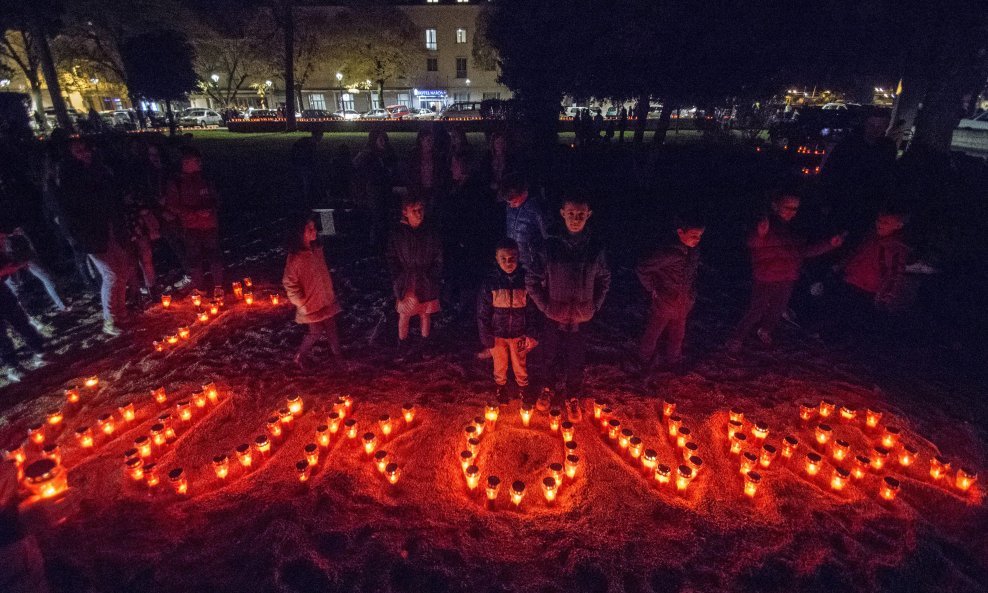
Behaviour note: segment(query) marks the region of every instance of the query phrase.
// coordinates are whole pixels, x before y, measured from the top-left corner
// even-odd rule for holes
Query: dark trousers
[[[41,353],[44,345],[43,339],[39,332],[31,325],[28,317],[21,307],[15,296],[4,283],[0,283],[0,358],[6,365],[17,366],[16,348],[7,334],[5,324],[9,326],[21,335],[28,347],[36,353]]]
[[[332,353],[336,356],[340,356],[340,348],[336,320],[335,316],[319,322],[308,324],[308,332],[303,339],[297,352],[297,357],[301,358],[307,355],[324,334],[328,339]]]
[[[668,364],[678,364],[682,358],[682,347],[686,331],[686,325],[688,312],[671,312],[662,310],[652,306],[639,347],[639,353],[640,361],[646,366],[651,365],[655,353],[658,348],[660,340],[664,341],[665,349],[664,354]]]
[[[736,328],[734,335],[735,339],[742,340],[746,337],[755,329],[762,329],[771,334],[778,326],[786,310],[796,281],[770,282],[755,281],[752,288],[750,304],[748,309]]]
[[[582,391],[584,375],[584,367],[586,352],[586,338],[582,326],[573,329],[550,322],[545,335],[544,344],[544,359],[546,386],[556,389],[561,379],[565,383],[566,397],[579,397]]]
[[[209,230],[185,229],[183,233],[183,239],[185,254],[193,287],[204,291],[209,287],[203,286],[203,278],[204,272],[207,266],[212,277],[212,282],[215,287],[223,284],[223,272],[222,255],[219,240],[218,231],[214,229]]]

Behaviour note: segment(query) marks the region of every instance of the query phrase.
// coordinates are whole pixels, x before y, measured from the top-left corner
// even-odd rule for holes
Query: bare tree
[[[22,73],[30,85],[33,109],[39,113],[43,113],[42,86],[42,80],[40,70],[40,63],[32,47],[31,37],[28,32],[21,30],[8,30],[0,39],[0,58],[5,62],[16,65],[17,69]]]

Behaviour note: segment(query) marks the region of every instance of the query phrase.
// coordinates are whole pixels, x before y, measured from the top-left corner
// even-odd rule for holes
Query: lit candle
[[[330,443],[330,434],[328,425],[323,424],[316,427],[316,438],[319,445],[323,447],[328,447]]]
[[[225,479],[229,472],[229,458],[225,453],[214,457],[212,461],[213,468],[216,475],[219,479]]]
[[[892,449],[897,443],[901,432],[899,428],[892,426],[887,426],[884,431],[881,440],[882,446],[887,449]]]
[[[575,427],[572,422],[567,420],[561,423],[561,432],[564,443],[571,441],[574,437],[575,431]]]
[[[900,482],[893,477],[889,476],[883,478],[882,482],[880,484],[879,494],[882,499],[889,501],[894,500],[900,488]]]
[[[681,449],[685,447],[685,444],[691,440],[691,430],[687,427],[680,427],[677,434],[676,441],[677,447]]]
[[[185,476],[182,468],[175,468],[168,472],[169,482],[176,493],[180,495],[185,495],[188,491],[188,482]]]
[[[139,451],[135,446],[124,451],[123,456],[124,454],[124,460],[127,461],[131,459],[139,457]]]
[[[197,392],[192,395],[192,400],[195,407],[200,408],[204,408],[208,402],[206,394],[202,392]]]
[[[699,449],[699,445],[692,441],[690,441],[685,443],[683,448],[681,449],[682,455],[684,460],[688,460],[690,456],[696,455]]]
[[[203,391],[206,395],[209,401],[213,404],[217,404],[219,400],[219,396],[218,389],[215,383],[210,382],[202,386]]]
[[[735,434],[743,430],[743,423],[739,421],[732,420],[728,422],[728,440],[729,442],[733,440]]]
[[[809,403],[801,403],[799,406],[799,410],[800,420],[807,421],[813,418],[817,411],[817,406]]]
[[[198,313],[198,315],[197,320],[201,323],[207,323],[209,320],[209,315],[210,314],[205,311],[203,311]]]
[[[530,423],[532,412],[532,406],[529,404],[522,404],[520,408],[520,414],[523,426],[528,427]]]
[[[209,309],[209,314],[212,316],[217,316],[219,313],[219,305],[215,302],[210,304]]]
[[[289,411],[293,416],[298,416],[302,414],[303,408],[303,402],[301,396],[296,395],[287,399],[287,407]]]
[[[416,412],[416,408],[414,404],[410,403],[405,403],[402,407],[402,413],[404,421],[409,425],[413,422]],[[495,412],[493,420],[489,417],[489,406],[488,408],[488,420],[493,421],[496,421],[497,417],[496,410]]]
[[[365,432],[362,437],[362,441],[365,452],[368,456],[372,455],[372,454],[375,449],[377,444],[377,440],[376,435],[372,432]]]
[[[678,468],[676,483],[677,490],[684,491],[689,485],[693,477],[693,471],[689,466],[681,465]]]
[[[870,428],[876,428],[882,419],[883,413],[878,411],[868,408],[866,411],[866,426]]]
[[[867,456],[857,455],[855,458],[855,463],[852,469],[852,476],[857,479],[861,479],[866,475],[871,464],[871,460]]]
[[[549,412],[549,426],[551,431],[556,432],[559,430],[561,419],[561,411],[558,409],[551,409]]]
[[[657,452],[653,449],[645,449],[641,458],[642,467],[646,475],[652,474],[657,464]]]
[[[931,459],[930,475],[932,479],[939,480],[945,476],[949,472],[951,463],[947,459],[941,456],[936,456]]]
[[[279,294],[275,293],[270,295],[270,300],[271,304],[275,306],[279,305],[280,301],[280,297]]]
[[[471,423],[464,427],[464,437],[467,441],[472,438],[477,438],[478,432],[476,426]]]
[[[595,399],[593,402],[593,417],[597,420],[601,420],[602,418],[603,409],[606,407],[606,403],[601,400]],[[675,406],[673,403],[673,408]]]
[[[268,438],[264,435],[260,435],[255,438],[254,446],[257,452],[262,457],[266,456],[270,453],[271,447],[271,443]]]
[[[671,469],[668,465],[662,464],[658,464],[655,470],[654,477],[655,481],[660,485],[665,485],[670,483],[671,479]]]
[[[134,440],[134,447],[136,447],[141,458],[149,458],[152,454],[152,443],[148,436],[141,435]]]
[[[703,466],[703,460],[698,456],[694,455],[686,459],[686,463],[693,471],[694,476],[698,475]]]
[[[250,277],[245,277],[243,280],[243,287],[246,289],[252,289],[253,285],[252,280]]]
[[[24,471],[24,484],[33,495],[42,498],[51,498],[67,490],[67,473],[63,467],[48,459],[40,459],[27,466]]]
[[[760,455],[759,456],[759,465],[763,468],[768,468],[777,455],[777,450],[775,446],[766,443],[762,446]]]
[[[977,473],[971,469],[965,468],[958,468],[955,480],[955,486],[962,491],[968,491],[972,485],[977,481]]]
[[[386,414],[384,414],[379,417],[378,422],[381,433],[384,437],[388,437],[392,431],[392,422],[390,416]]]
[[[643,447],[642,439],[636,436],[632,436],[629,440],[628,451],[632,459],[638,459],[641,455]]]
[[[839,439],[833,441],[831,446],[833,459],[837,461],[842,461],[847,457],[850,452],[850,444],[846,441]]]
[[[252,292],[245,292],[244,295],[244,300],[245,304],[249,306],[253,304],[254,302],[254,296]]]
[[[608,438],[612,441],[617,442],[619,436],[621,431],[621,424],[619,420],[613,418],[608,420],[607,425],[607,430]]]
[[[374,455],[374,462],[379,472],[383,474],[385,470],[387,465],[390,461],[387,452],[383,450],[377,450]]]
[[[352,418],[349,418],[343,421],[346,437],[350,439],[356,439],[358,432],[358,425],[356,419]]]
[[[574,440],[565,443],[564,446],[565,452],[567,455],[574,454],[578,454],[578,443]]]
[[[844,489],[850,476],[850,471],[840,467],[835,467],[832,474],[831,481],[831,488],[835,491],[840,491]]]
[[[338,432],[341,420],[341,415],[337,412],[331,412],[327,417],[327,423],[329,430],[331,434],[335,434]]]
[[[740,474],[746,474],[755,469],[759,460],[758,456],[750,452],[744,452],[741,457],[740,468]]]
[[[399,467],[397,463],[392,462],[387,465],[385,469],[385,476],[389,483],[393,485],[397,483],[400,477],[400,471]]]
[[[201,294],[197,292],[193,292],[191,296],[191,301],[194,307],[199,307],[201,304],[202,299],[201,298]]]
[[[820,416],[826,418],[831,416],[835,412],[836,404],[832,401],[827,399],[823,399],[820,403],[819,408],[819,412]]]
[[[170,308],[172,301],[172,295],[168,294],[162,294],[161,297],[161,303],[163,308]]]
[[[156,340],[152,342],[153,348],[155,352],[162,352],[166,349],[165,348],[166,345],[164,341],[158,341]]]
[[[882,447],[875,447],[872,452],[871,465],[875,470],[881,470],[885,465],[890,451]]]
[[[669,436],[673,438],[677,437],[679,429],[682,424],[682,417],[674,415],[668,418],[668,432]]]
[[[173,345],[178,343],[179,339],[178,335],[177,334],[173,334],[166,337],[165,340],[169,345]]]
[[[798,447],[799,441],[794,437],[788,434],[782,441],[782,456],[787,459],[791,458]]]
[[[815,437],[817,441],[820,445],[826,445],[831,439],[833,433],[832,429],[833,428],[826,424],[821,424],[816,427],[815,433]]]
[[[190,330],[188,326],[182,326],[178,328],[177,334],[181,340],[185,340],[189,339],[190,335]]]
[[[154,489],[159,485],[160,479],[157,473],[157,466],[153,462],[148,464],[145,464],[143,469],[144,473],[145,483],[149,489]]]
[[[50,426],[55,427],[59,426],[62,422],[64,418],[64,413],[59,409],[51,411],[47,414],[46,419],[47,422]]]
[[[492,402],[485,405],[485,420],[493,424],[497,422],[499,415],[499,406],[496,402]]]
[[[238,460],[243,467],[247,468],[251,466],[252,462],[252,455],[250,445],[245,443],[237,446],[235,450]]]
[[[280,420],[281,424],[286,428],[291,425],[294,419],[294,415],[288,407],[282,407],[284,408],[279,408],[278,413]]]
[[[315,443],[307,443],[303,449],[305,458],[309,465],[314,466],[318,464],[319,458],[319,446]]]
[[[904,444],[899,454],[899,462],[901,466],[906,467],[910,466],[915,459],[918,452],[917,449],[907,444]]]
[[[167,397],[165,389],[163,387],[159,387],[159,388],[151,390],[151,394],[156,403],[161,404],[165,404],[167,401]]]
[[[768,426],[763,422],[760,421],[755,423],[751,430],[752,436],[759,440],[763,440],[767,438],[769,431]]]
[[[579,456],[575,455],[567,455],[565,461],[564,467],[566,476],[571,479],[575,478],[580,464],[580,460]]]
[[[856,409],[852,407],[847,405],[843,405],[840,409],[840,415],[843,420],[849,421],[853,421],[856,417],[857,413]]]
[[[105,435],[112,435],[115,430],[115,423],[112,414],[105,414],[98,417],[97,424]]]
[[[124,405],[118,408],[118,410],[122,418],[126,422],[132,422],[135,418],[135,408],[133,403],[129,402]]]
[[[818,474],[822,463],[822,457],[818,454],[814,452],[808,452],[806,456],[806,473],[810,476],[814,476]]]
[[[166,426],[162,423],[155,423],[150,428],[150,433],[153,444],[157,446],[163,446],[166,442]]]
[[[22,465],[26,460],[26,456],[23,445],[18,447],[4,451],[4,459],[13,463],[18,466]]]
[[[486,488],[485,488],[487,500],[491,502],[495,501],[498,495],[500,486],[500,478],[492,475],[487,478]]]
[[[237,300],[241,300],[243,297],[243,289],[242,284],[238,281],[233,281],[232,284],[232,291],[234,295]]]
[[[517,507],[519,507],[524,497],[525,493],[525,483],[519,480],[513,482],[511,488],[511,502]]]
[[[183,422],[187,422],[191,421],[192,417],[192,410],[190,401],[186,400],[183,400],[176,403],[176,411],[179,417]]]
[[[634,436],[632,431],[627,428],[623,428],[618,434],[618,444],[621,449],[627,449],[630,443],[630,439]]]
[[[747,438],[745,434],[741,432],[735,433],[733,441],[731,443],[730,453],[737,455],[741,453],[747,444]]]
[[[606,432],[608,427],[608,421],[612,418],[613,414],[613,410],[610,406],[605,406],[601,411],[600,421],[602,429],[602,431]]]
[[[677,403],[673,400],[666,397],[663,401],[663,418],[668,418],[675,414]]]
[[[557,483],[561,484],[563,480],[564,471],[564,467],[562,463],[555,462],[548,464],[547,470],[550,476],[555,479]]]
[[[545,477],[542,481],[542,486],[545,498],[548,504],[553,504],[556,498],[558,487],[558,483],[553,477]]]
[[[295,467],[296,474],[298,477],[299,482],[306,482],[310,478],[311,472],[311,467],[307,460],[300,460],[296,462]]]
[[[474,464],[474,453],[469,450],[462,450],[459,456],[460,460],[461,469],[465,472],[467,467]]]
[[[469,465],[464,472],[468,489],[472,492],[476,490],[479,484],[480,479],[479,468],[475,465]]]
[[[42,454],[43,458],[50,459],[57,464],[61,464],[61,454],[60,445],[52,443],[45,446],[42,450]]]
[[[743,425],[744,419],[744,412],[737,408],[731,408],[729,411],[729,422],[735,422]]]
[[[71,387],[73,388],[66,389],[65,392],[66,401],[71,404],[77,403],[80,401],[79,388],[77,387]]]
[[[45,435],[43,431],[44,424],[36,424],[28,427],[28,437],[30,441],[34,443],[39,445],[43,443],[45,439]]]
[[[745,474],[744,494],[749,497],[754,497],[757,491],[761,481],[761,476],[758,472],[752,471]]]
[[[472,438],[467,440],[467,448],[472,454],[476,455],[479,448],[480,441],[476,438]]]

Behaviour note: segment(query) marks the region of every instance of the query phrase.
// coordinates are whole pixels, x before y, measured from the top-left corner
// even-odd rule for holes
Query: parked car
[[[58,126],[58,123],[55,114],[54,108],[49,107],[44,110],[45,115],[48,125],[53,128]],[[75,109],[73,108],[67,108],[68,114],[71,121],[75,124],[84,116]]]
[[[211,125],[222,125],[222,118],[215,110],[194,108],[184,111],[179,119],[179,125],[185,127],[195,126],[196,127],[203,127]]]
[[[257,109],[253,110],[249,110],[246,119],[253,120],[276,119],[280,116],[276,110],[264,109]]]
[[[430,109],[421,108],[419,109],[412,109],[409,118],[417,120],[430,120],[435,119],[438,114],[434,111]]]
[[[118,130],[133,130],[137,128],[135,122],[136,116],[132,117],[130,110],[116,110],[112,111],[104,111],[100,112],[101,117],[107,127]]]
[[[386,107],[389,119],[395,119],[400,120],[409,116],[411,113],[410,109],[404,105],[394,105]]]
[[[442,120],[448,120],[453,119],[457,120],[468,119],[481,119],[481,102],[458,102],[449,105],[438,118]]]
[[[333,114],[326,110],[320,109],[307,109],[300,112],[300,117],[306,119],[329,119],[334,118],[334,114]]]
[[[988,110],[972,118],[961,119],[958,125],[958,129],[973,129],[988,130]]]
[[[348,109],[344,110],[339,110],[331,114],[338,119],[350,121],[360,119],[361,115],[358,111]]]
[[[387,119],[389,115],[388,111],[384,109],[372,109],[359,116],[363,119]]]

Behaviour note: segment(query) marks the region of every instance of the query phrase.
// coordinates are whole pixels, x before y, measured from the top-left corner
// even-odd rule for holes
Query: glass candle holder
[[[143,458],[149,458],[152,454],[152,443],[149,437],[141,435],[134,440],[134,447],[138,449],[139,455]]]
[[[685,447],[685,444],[691,440],[692,438],[691,430],[687,427],[684,426],[679,428],[678,433],[676,437],[676,443],[677,447],[681,449]]]
[[[94,375],[89,377],[84,380],[84,384],[86,388],[93,390],[98,389],[100,381],[98,376]]]
[[[177,331],[178,337],[182,340],[188,340],[191,334],[189,326],[180,326]]]
[[[118,411],[122,419],[126,422],[132,422],[136,416],[135,407],[133,403],[129,402],[118,408]]]
[[[465,472],[467,467],[474,464],[474,453],[469,450],[465,450],[460,452],[459,457],[460,464],[461,466],[461,470]]]
[[[676,487],[678,491],[684,491],[690,484],[693,478],[693,471],[689,466],[681,465],[678,468],[676,482]]]
[[[934,480],[940,480],[949,472],[951,464],[947,459],[941,456],[935,456],[931,458],[930,467],[930,477]]]
[[[244,295],[244,300],[245,304],[249,306],[253,305],[254,301],[254,297],[253,292],[245,292]]]
[[[191,302],[194,307],[200,307],[202,300],[202,295],[197,292],[193,292],[190,298]]]
[[[775,446],[767,443],[762,446],[759,458],[759,464],[762,468],[766,468],[770,467],[778,452]]]
[[[179,342],[179,338],[177,334],[173,334],[165,337],[165,341],[168,345],[172,345],[172,346],[178,343]]]
[[[46,415],[46,421],[48,425],[52,427],[56,427],[60,426],[64,419],[64,415],[61,409],[54,409],[56,410],[49,411]]]
[[[167,397],[165,389],[162,387],[161,387],[151,390],[151,394],[155,402],[159,404],[165,404],[167,401]]]
[[[387,465],[390,461],[387,451],[379,450],[374,453],[373,460],[375,465],[380,473],[383,474],[385,470]]]
[[[955,487],[962,491],[968,491],[977,480],[977,474],[974,470],[967,468],[959,468],[955,477]]]
[[[762,478],[760,474],[754,470],[745,474],[744,490],[744,494],[749,497],[754,497],[756,494]]]
[[[144,482],[149,489],[155,489],[160,483],[160,478],[157,472],[157,465],[153,463],[146,463],[143,468],[144,476]]]
[[[218,303],[214,302],[209,305],[208,312],[209,310],[209,315],[214,317],[218,316],[220,307]]]
[[[197,321],[204,324],[208,322],[210,317],[209,318],[209,313],[206,311],[202,311],[197,314]]]
[[[268,455],[271,450],[271,443],[267,437],[263,435],[258,435],[255,439],[254,447],[258,454],[263,457]]]
[[[677,404],[674,400],[667,398],[663,399],[663,417],[668,418],[674,415],[676,410]]]
[[[77,404],[80,400],[80,392],[78,387],[74,386],[65,390],[65,396],[67,403],[72,404]]]
[[[746,474],[755,469],[758,464],[759,458],[758,456],[750,452],[745,452],[741,455],[740,468],[740,474]]]
[[[467,440],[478,437],[476,426],[472,424],[469,424],[464,427],[464,438]]]
[[[496,423],[499,417],[499,404],[492,402],[485,405],[485,421],[492,423]]]
[[[295,463],[295,471],[299,482],[307,482],[311,476],[311,466],[307,460],[300,460]]]
[[[162,307],[166,309],[170,308],[172,304],[172,295],[168,294],[163,294],[160,299]]]
[[[193,404],[196,408],[205,408],[208,402],[208,399],[205,393],[200,391],[193,394],[191,399]]]
[[[467,439],[467,448],[472,454],[476,455],[479,449],[480,440],[476,438]]]
[[[893,449],[898,442],[901,432],[899,428],[893,426],[889,426],[884,429],[881,439],[882,446],[887,449]]]
[[[860,479],[867,475],[871,462],[870,458],[862,455],[857,455],[854,460],[854,464],[851,470],[852,476],[857,479]]]
[[[900,483],[895,477],[887,476],[880,482],[879,489],[879,496],[886,501],[891,501],[895,499],[900,488]]]
[[[97,424],[102,432],[107,435],[112,435],[115,431],[116,426],[112,414],[103,414],[97,418]]]
[[[762,441],[766,439],[769,433],[768,425],[759,421],[754,424],[751,431],[753,437],[758,440]]]
[[[166,426],[162,423],[155,423],[149,428],[150,436],[154,445],[159,446],[163,446],[166,442]]]
[[[318,444],[324,448],[329,446],[330,442],[330,434],[328,425],[323,424],[316,427],[316,439]]]
[[[804,421],[808,421],[812,419],[816,414],[819,407],[813,404],[804,402],[799,405],[799,411],[800,419]]]
[[[176,403],[176,412],[181,420],[184,422],[189,422],[192,418],[192,410],[190,401],[184,400]]]
[[[850,477],[850,473],[847,469],[839,467],[835,467],[831,477],[831,488],[835,491],[840,491],[844,489]]]
[[[564,446],[564,451],[567,455],[574,454],[578,454],[579,447],[577,441],[573,440],[565,443]]]
[[[245,443],[244,444],[238,445],[235,450],[238,460],[243,467],[248,468],[252,465],[253,458],[250,445]]]
[[[294,416],[288,407],[278,408],[277,414],[278,412],[279,421],[286,429],[292,425],[294,420]]]
[[[12,463],[18,466],[22,465],[26,460],[26,456],[23,445],[10,449],[4,451],[4,460]]]
[[[480,477],[479,468],[475,465],[470,464],[464,471],[464,474],[468,490],[472,492],[476,490],[479,485]]]
[[[400,469],[397,463],[391,462],[393,463],[388,463],[385,469],[385,477],[391,485],[395,485],[398,481],[400,477]]]
[[[218,389],[215,383],[210,382],[202,386],[202,390],[211,404],[217,404],[219,400],[219,396]]]
[[[641,459],[642,467],[646,475],[653,473],[657,463],[657,452],[653,449],[645,449],[642,454]]]
[[[819,408],[819,415],[824,418],[827,418],[833,415],[836,405],[832,400],[827,399],[823,399],[820,403]]]
[[[237,281],[232,282],[232,291],[236,299],[239,300],[243,298],[243,288],[241,283]]]
[[[850,445],[848,442],[841,439],[835,439],[831,445],[831,450],[832,458],[837,461],[843,461],[850,453]]]
[[[561,484],[563,480],[564,472],[564,467],[562,463],[554,462],[549,464],[547,468],[547,472],[549,476],[555,479],[557,483]]]
[[[276,306],[280,304],[280,295],[276,293],[270,295],[270,301],[272,305]]]
[[[225,454],[221,454],[214,457],[212,461],[213,468],[217,478],[224,479],[228,476],[229,470],[229,457]]]
[[[356,439],[358,432],[358,424],[355,418],[347,418],[343,423],[345,431],[347,438],[352,439]]]
[[[595,399],[592,404],[593,416],[595,420],[601,420],[602,416],[602,410],[606,407],[606,403],[601,400]]]
[[[865,423],[868,428],[873,428],[877,427],[883,416],[883,412],[868,408],[866,411],[865,419]]]
[[[575,427],[573,423],[567,420],[561,423],[561,432],[564,443],[573,440],[575,433]]]
[[[523,426],[528,427],[530,423],[532,414],[533,412],[533,408],[531,404],[522,404],[520,408],[520,415]]]
[[[28,427],[28,438],[33,444],[40,445],[45,442],[44,426],[43,424],[35,424]],[[112,433],[112,429],[111,427],[110,433]]]
[[[745,434],[741,432],[736,432],[734,438],[731,443],[730,453],[737,455],[741,453],[747,445],[747,438]]]
[[[871,457],[871,465],[874,470],[881,470],[886,465],[889,454],[889,450],[882,447],[876,447],[872,450]]]
[[[519,507],[524,497],[526,488],[524,482],[519,480],[513,482],[510,489],[511,501],[516,507]]]
[[[815,430],[815,438],[818,444],[823,445],[827,445],[831,440],[833,433],[832,427],[827,424],[819,424]]]
[[[914,462],[918,453],[917,449],[905,443],[900,449],[898,457],[899,464],[903,467],[908,467]]]
[[[49,459],[40,459],[28,465],[24,470],[24,478],[23,483],[32,495],[42,498],[52,498],[62,493],[68,488],[67,479],[67,471],[60,465]]]
[[[296,417],[300,415],[303,411],[303,401],[300,395],[295,395],[287,399],[287,406],[291,414]]]
[[[671,469],[668,465],[662,464],[658,464],[655,469],[654,478],[659,485],[666,485],[670,483],[671,479]]]
[[[683,421],[681,417],[676,415],[674,415],[669,417],[667,422],[668,426],[668,435],[674,439],[678,436],[678,433]]]
[[[602,410],[600,420],[602,429],[605,433],[608,428],[608,422],[613,416],[614,411],[611,407],[605,406]]]
[[[182,468],[174,468],[168,472],[168,476],[169,482],[176,494],[181,495],[186,495],[188,492],[188,482],[186,477]]]
[[[561,421],[561,410],[553,408],[549,412],[549,427],[551,431],[556,432],[559,430]]]
[[[632,436],[629,440],[628,449],[629,454],[632,459],[637,459],[641,456],[643,448],[643,442],[641,438],[636,436]]]
[[[558,489],[558,483],[553,477],[545,477],[542,481],[542,487],[545,499],[548,504],[552,505],[555,501]]]
[[[303,447],[304,456],[309,465],[314,466],[318,464],[319,460],[319,448],[317,443],[308,443]]]
[[[744,415],[743,411],[737,408],[731,408],[729,411],[729,422],[735,422],[743,425],[744,419]]]
[[[684,460],[688,460],[690,456],[698,454],[699,450],[699,445],[692,441],[688,441],[690,442],[685,443],[683,448],[681,449],[681,453]]]
[[[327,423],[329,430],[331,434],[336,434],[339,430],[342,419],[338,412],[331,412],[327,417]]]
[[[788,435],[782,439],[782,447],[781,451],[783,458],[790,459],[798,448],[799,442],[793,435]]]
[[[847,405],[843,405],[840,409],[840,416],[842,420],[850,422],[854,421],[857,416],[857,410],[852,407]]]
[[[630,442],[630,439],[634,436],[632,431],[627,428],[623,428],[618,434],[618,444],[621,449],[627,449]]]
[[[687,459],[685,460],[687,465],[692,469],[694,476],[698,475],[703,466],[703,459],[696,455],[692,455]]]
[[[575,478],[578,472],[580,464],[580,457],[576,455],[567,455],[564,463],[565,473],[567,477],[571,479]]]
[[[806,456],[806,461],[805,470],[808,476],[816,476],[819,472],[822,466],[822,457],[818,454],[814,452],[808,452]]]
[[[736,434],[743,431],[743,423],[739,421],[732,420],[728,422],[728,427],[727,431],[728,437],[728,441],[731,442]]]
[[[619,420],[611,418],[607,423],[607,433],[609,440],[617,442],[621,429],[621,424]]]
[[[409,425],[413,422],[417,411],[415,405],[412,403],[406,403],[402,405],[402,416],[406,424]],[[496,422],[496,413],[494,419]]]
[[[243,280],[243,287],[245,290],[250,289],[254,288],[253,287],[252,279],[249,277],[245,277]]]
[[[384,414],[378,417],[378,425],[382,436],[387,437],[392,433],[393,427],[391,418],[389,414]]]
[[[372,432],[365,432],[362,437],[363,448],[365,452],[368,456],[372,455],[377,445],[377,440],[376,435]]]
[[[480,438],[485,430],[486,424],[484,417],[478,415],[473,418],[472,423],[475,427],[477,431],[475,437]]]
[[[487,500],[492,502],[495,501],[498,495],[501,481],[499,477],[491,475],[487,478],[485,491]]]

